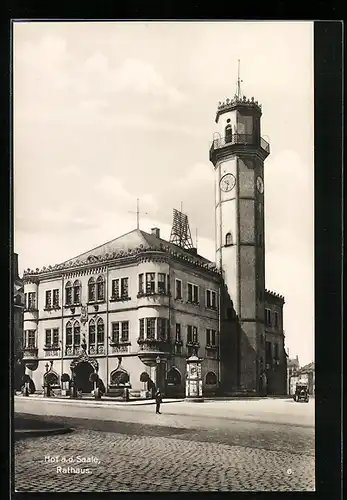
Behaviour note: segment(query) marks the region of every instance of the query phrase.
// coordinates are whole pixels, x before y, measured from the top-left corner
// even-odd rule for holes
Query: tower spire
[[[238,59],[238,72],[237,85],[237,89],[236,96],[239,100],[240,99],[242,98],[241,87],[241,83],[243,83],[243,80],[241,80],[240,75],[240,59]]]

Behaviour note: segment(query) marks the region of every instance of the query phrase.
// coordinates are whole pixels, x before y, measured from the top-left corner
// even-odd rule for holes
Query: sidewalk
[[[34,395],[27,397],[19,395],[15,395],[15,400],[36,401],[42,401],[62,403],[62,402],[78,404],[86,404],[96,406],[136,406],[151,405],[155,404],[155,399],[137,399],[129,400],[128,402],[105,396],[98,400],[92,397],[86,397],[75,399],[68,397],[55,396],[53,397],[45,397],[41,395]],[[184,402],[184,399],[164,399],[161,404]]]

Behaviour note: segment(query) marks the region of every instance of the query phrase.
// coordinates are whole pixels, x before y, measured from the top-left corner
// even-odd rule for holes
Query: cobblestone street
[[[314,489],[314,456],[228,445],[217,443],[192,441],[181,436],[176,437],[172,428],[172,435],[168,437],[138,436],[89,430],[79,430],[69,435],[45,437],[22,440],[16,444],[16,491],[72,491],[76,492],[97,491],[244,491],[289,491]],[[59,455],[57,463],[45,463],[45,457]],[[78,470],[84,469],[86,473],[60,472],[69,467]],[[94,456],[98,463],[77,463],[82,459],[87,459]],[[69,463],[61,461],[72,457],[74,461]]]
[[[208,406],[164,405],[162,415],[154,415],[154,407],[120,409],[114,408],[88,408],[72,404],[67,411],[67,406],[59,403],[51,404],[47,407],[43,402],[23,402],[16,403],[16,410],[26,408],[23,417],[41,419],[67,425],[75,430],[69,434],[22,439],[15,443],[15,482],[17,491],[77,491],[311,491],[315,489],[314,437],[313,418],[309,426],[309,417],[302,426],[303,414],[313,416],[313,405],[292,405],[288,402],[253,402],[246,405],[248,414],[243,422],[241,406],[233,402]],[[289,423],[284,423],[280,414],[281,408],[293,414],[288,416]],[[59,456],[58,461],[52,463],[44,459],[49,456]],[[81,460],[94,457],[94,462],[86,463]],[[83,473],[72,469],[90,469]],[[50,416],[42,415],[45,407]],[[239,406],[237,420],[233,418]],[[272,413],[271,407],[278,409]],[[296,418],[297,424],[291,423]]]

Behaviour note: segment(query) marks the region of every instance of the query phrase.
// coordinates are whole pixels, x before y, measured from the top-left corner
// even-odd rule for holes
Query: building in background
[[[22,383],[22,377],[24,374],[24,365],[22,361],[23,322],[24,310],[24,287],[23,280],[19,277],[18,264],[18,254],[14,253],[13,257],[12,266],[13,301],[13,328],[12,333],[13,337],[13,355],[14,377],[13,384],[14,382],[14,388],[20,390]]]
[[[295,391],[295,386],[297,382],[297,377],[300,366],[298,355],[296,355],[296,358],[289,358],[289,351],[288,349],[287,364],[287,394],[289,395],[293,395]]]

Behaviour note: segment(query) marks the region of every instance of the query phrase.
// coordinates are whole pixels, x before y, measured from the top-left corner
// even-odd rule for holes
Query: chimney
[[[152,227],[154,228],[151,228],[151,234],[158,238],[160,238],[160,229],[156,227]]]

